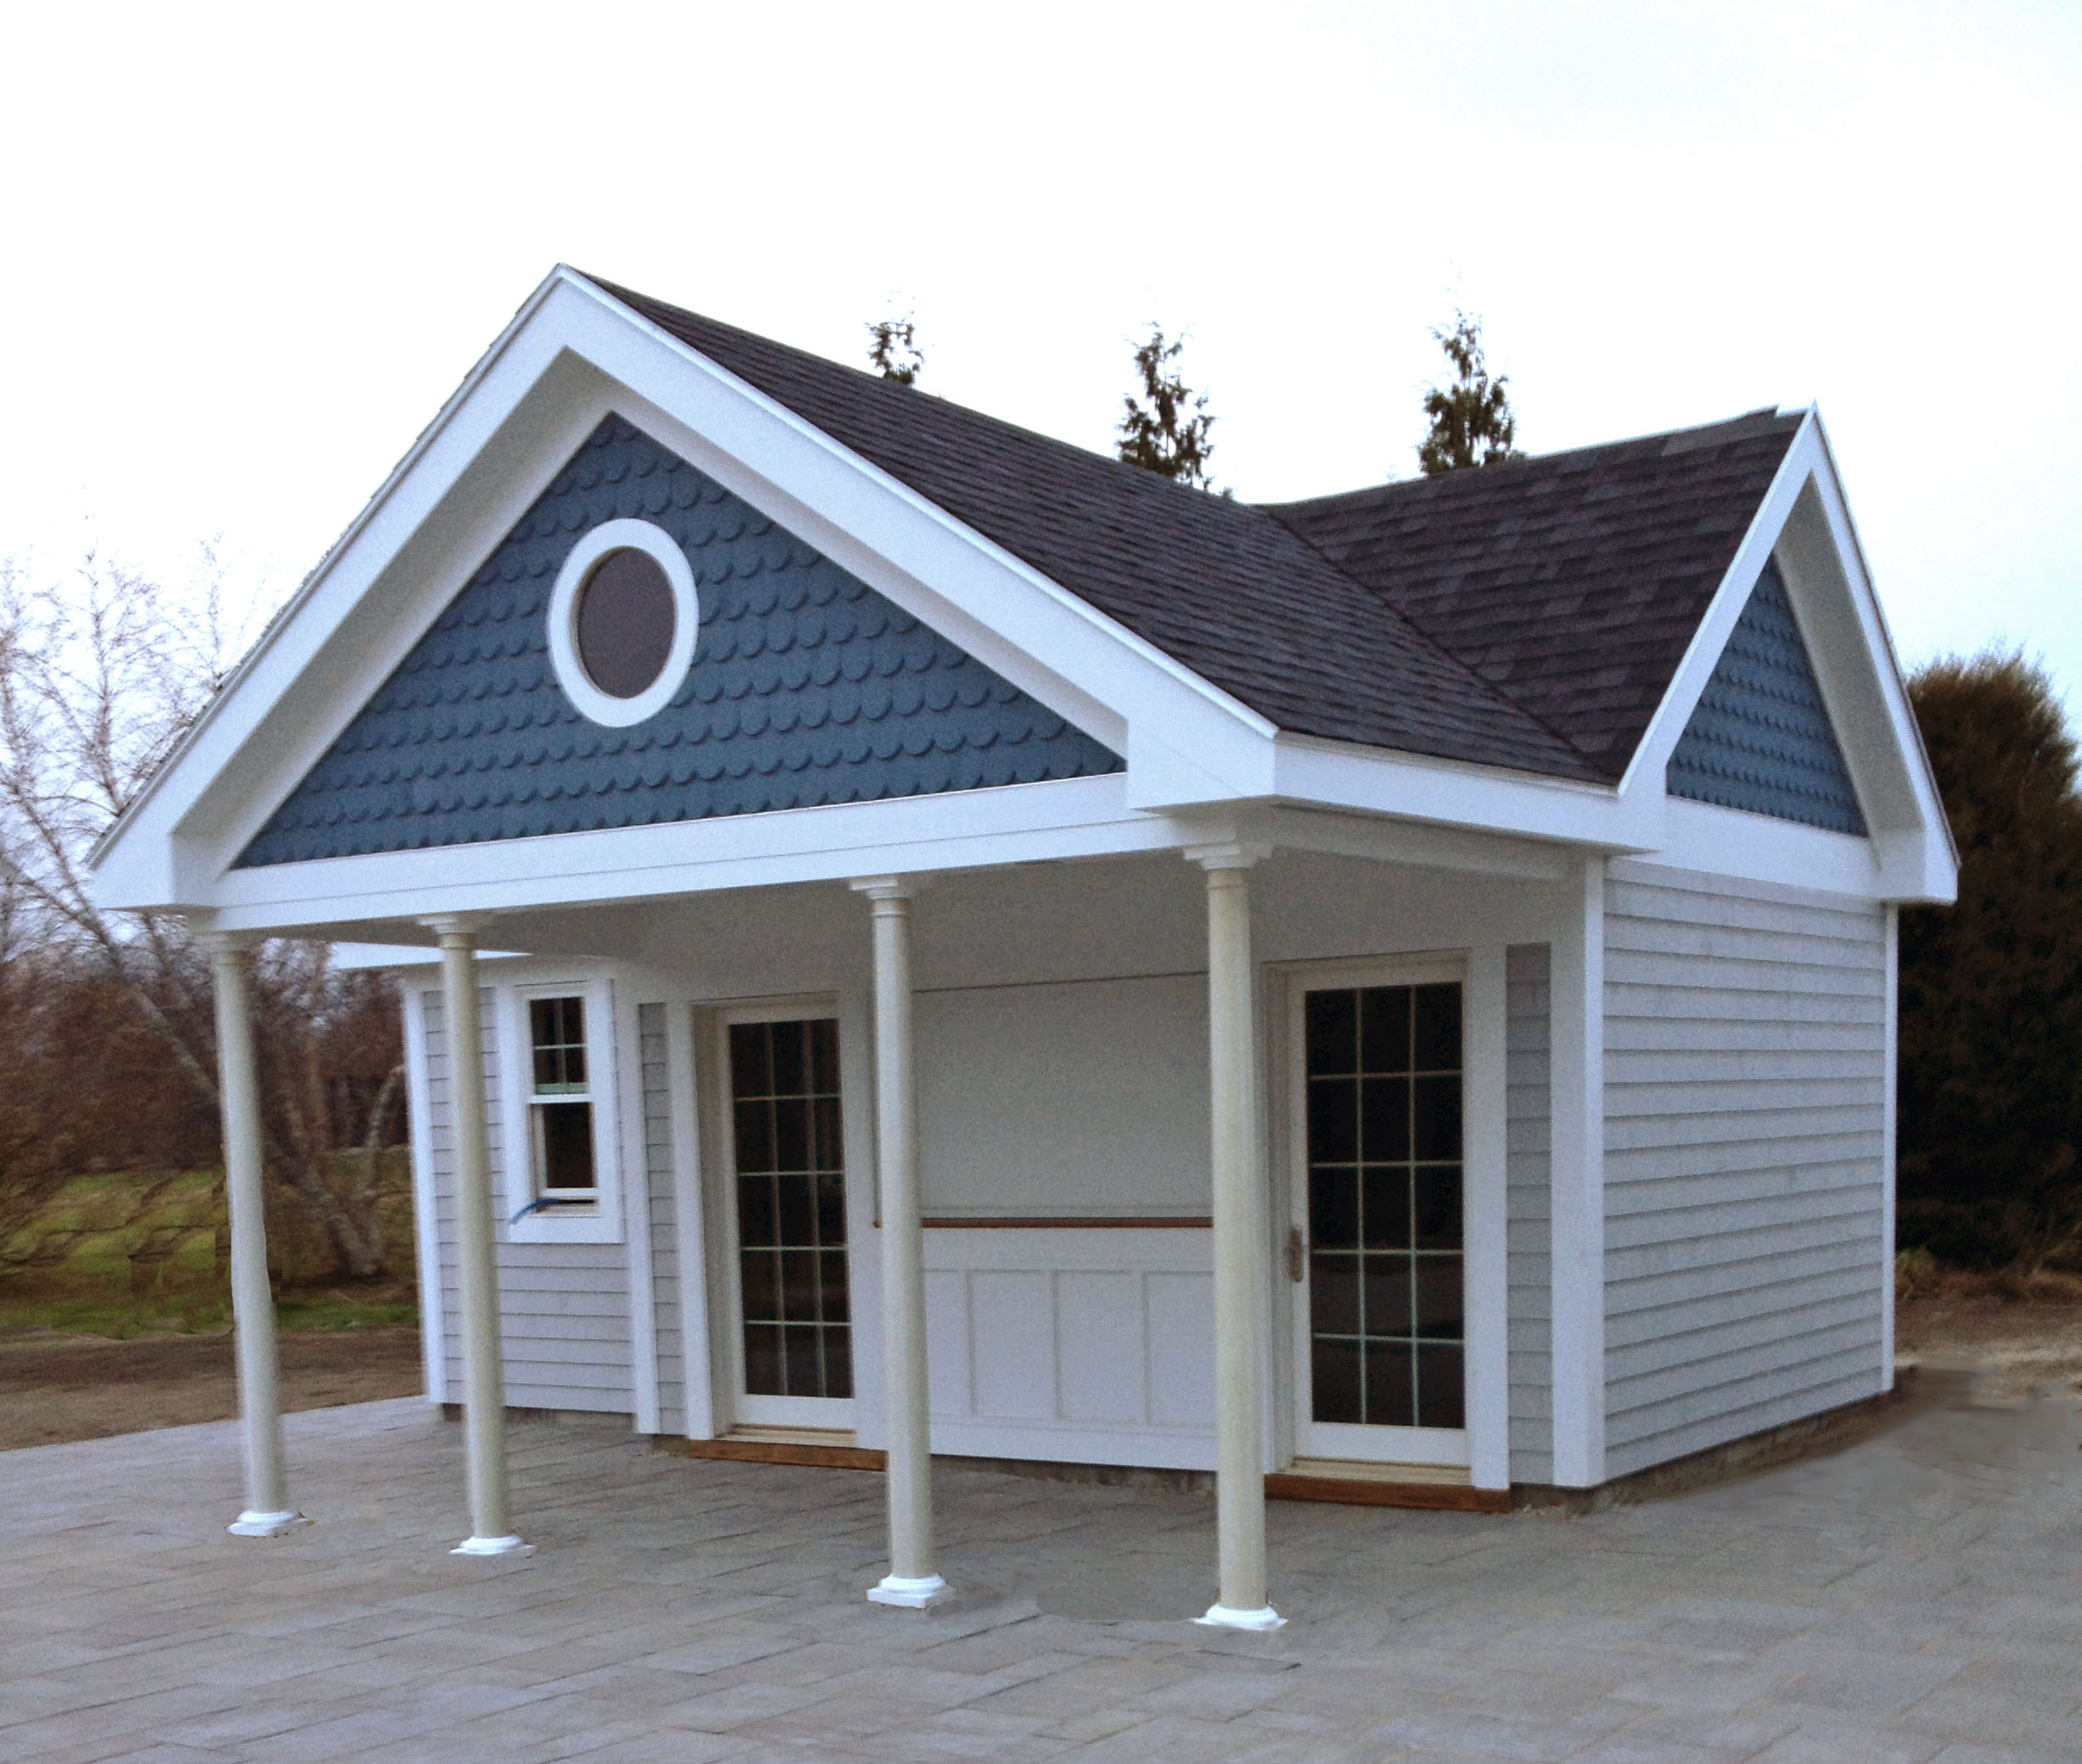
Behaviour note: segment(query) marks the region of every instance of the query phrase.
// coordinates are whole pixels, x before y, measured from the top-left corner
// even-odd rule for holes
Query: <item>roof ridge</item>
[[[1464,487],[1472,471],[1482,474],[1482,482],[1492,484],[1530,470],[1647,449],[1658,443],[1662,456],[1750,439],[1780,425],[1795,429],[1805,418],[1805,412],[1783,413],[1778,406],[1765,406],[1731,417],[1680,428],[1515,458],[1436,475],[1385,480],[1343,491],[1255,504],[1280,518],[1277,512],[1436,489],[1445,491]]]

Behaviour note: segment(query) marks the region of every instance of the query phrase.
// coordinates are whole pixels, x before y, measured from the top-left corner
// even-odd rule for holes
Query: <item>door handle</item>
[[[1287,1243],[1288,1270],[1291,1283],[1300,1283],[1304,1278],[1306,1243],[1300,1226],[1294,1226],[1289,1228]]]

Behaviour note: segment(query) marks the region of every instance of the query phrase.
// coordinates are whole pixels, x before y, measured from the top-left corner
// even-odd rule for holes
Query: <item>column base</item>
[[[1286,1621],[1270,1606],[1254,1610],[1237,1610],[1218,1603],[1212,1605],[1204,1615],[1192,1620],[1197,1625],[1224,1627],[1249,1631],[1271,1631],[1284,1625]]]
[[[517,1534],[491,1538],[472,1536],[448,1552],[454,1556],[491,1557],[508,1556],[525,1556],[536,1554],[536,1546],[526,1543]]]
[[[241,1513],[236,1521],[227,1528],[228,1534],[234,1536],[254,1538],[275,1538],[310,1525],[312,1522],[297,1511],[265,1512],[248,1511]]]
[[[888,1576],[866,1593],[869,1602],[891,1606],[910,1608],[924,1608],[953,1596],[953,1590],[937,1574],[919,1578]]]

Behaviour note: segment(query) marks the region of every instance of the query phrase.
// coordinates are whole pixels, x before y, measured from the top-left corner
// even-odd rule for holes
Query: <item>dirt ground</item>
[[[1937,1368],[1974,1368],[1983,1374],[1977,1393],[1984,1400],[2020,1402],[2039,1389],[2082,1395],[2082,1296],[2068,1290],[2014,1299],[1954,1281],[1955,1289],[1903,1299],[1897,1306],[1897,1355],[1899,1361],[1920,1361]]]
[[[0,1331],[0,1450],[230,1419],[238,1410],[230,1332],[146,1334],[125,1340],[42,1329]],[[284,1331],[280,1336],[282,1402],[286,1411],[312,1409],[416,1394],[423,1388],[419,1331],[411,1326]]]

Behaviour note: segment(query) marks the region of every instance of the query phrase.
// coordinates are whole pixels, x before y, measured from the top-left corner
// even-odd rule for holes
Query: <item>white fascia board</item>
[[[209,907],[232,860],[610,408],[630,420],[1096,738],[1126,754],[1134,722],[1150,722],[1233,773],[1229,794],[1257,794],[1271,725],[799,418],[561,267],[542,286],[252,652],[153,785],[95,853],[95,897],[115,908]],[[271,719],[270,741],[253,741]]]
[[[1122,773],[1104,777],[674,823],[373,854],[231,871],[217,885],[215,925],[230,931],[317,930],[327,925],[415,920],[433,913],[589,905],[736,889],[1175,849],[1181,836],[1170,822],[1127,807]]]
[[[1956,898],[1958,852],[1908,691],[1905,674],[1875,588],[1818,410],[1812,416],[1812,445],[1817,457],[1813,483],[1857,618],[1895,752],[1913,799],[1913,811],[1881,839],[1883,853],[1890,843],[1907,857],[1911,846],[1925,884],[1919,898],[1948,902]]]
[[[1627,801],[1609,787],[1285,734],[1277,740],[1271,794],[1283,802],[1618,851],[1653,850],[1663,836],[1661,798]]]

